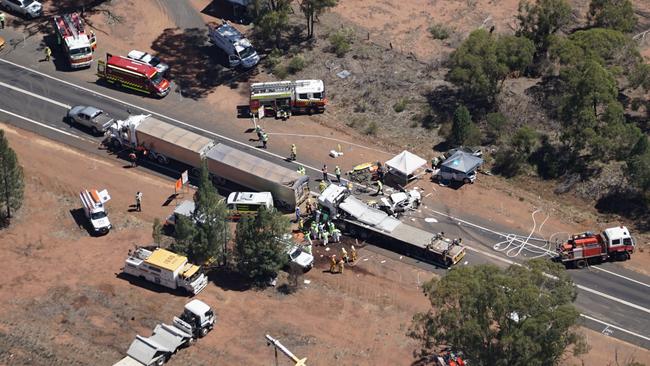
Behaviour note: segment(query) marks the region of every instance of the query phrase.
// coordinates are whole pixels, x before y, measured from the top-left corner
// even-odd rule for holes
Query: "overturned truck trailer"
[[[372,208],[362,201],[351,195],[347,188],[332,184],[319,196],[319,202],[330,214],[342,231],[349,233],[351,236],[371,241],[390,250],[418,259],[443,265],[449,267],[459,262],[465,256],[465,248],[459,243],[428,232],[413,226],[408,225],[378,209]]]

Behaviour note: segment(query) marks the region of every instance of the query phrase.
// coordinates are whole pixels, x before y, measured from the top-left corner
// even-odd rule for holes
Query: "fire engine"
[[[70,14],[58,15],[53,17],[54,28],[57,36],[57,41],[62,47],[66,55],[71,68],[77,68],[90,67],[93,56],[93,43],[96,47],[95,35],[86,33],[83,21],[80,17],[78,13],[72,13]]]
[[[610,259],[619,260],[625,260],[629,259],[635,248],[635,241],[626,226],[620,226],[606,229],[601,233],[586,232],[574,235],[566,242],[557,246],[558,259],[568,267],[584,268],[587,264],[605,261]]]
[[[161,98],[167,95],[170,90],[170,82],[161,76],[155,67],[143,62],[138,61],[125,57],[112,55],[107,53],[106,61],[100,60],[97,66],[97,75],[108,82],[129,89],[148,94],[153,94]]]
[[[250,93],[250,105],[251,113],[258,113],[259,117],[269,115],[279,118],[287,119],[292,113],[298,112],[310,114],[324,112],[327,101],[325,95],[324,84],[322,80],[300,80],[296,81],[287,81],[256,83],[251,84]]]

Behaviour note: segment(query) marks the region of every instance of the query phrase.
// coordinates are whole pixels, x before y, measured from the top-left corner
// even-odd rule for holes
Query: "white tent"
[[[405,178],[406,182],[417,177],[415,173],[427,164],[427,160],[405,150],[385,163],[391,173]]]

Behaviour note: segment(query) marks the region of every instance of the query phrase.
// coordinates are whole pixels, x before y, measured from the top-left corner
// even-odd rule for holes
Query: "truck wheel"
[[[156,361],[155,365],[157,366],[161,366],[164,365],[165,361],[165,357],[162,357],[157,360]]]
[[[121,142],[118,139],[114,138],[112,139],[111,140],[111,144],[114,149],[120,149],[122,146]]]
[[[211,177],[214,184],[218,186],[222,186],[225,185],[226,182],[224,178],[220,177],[221,176],[212,175],[212,177]]]
[[[471,180],[468,178],[464,178],[463,181],[464,184],[471,184]]]
[[[168,162],[167,158],[165,156],[161,155],[157,155],[156,160],[159,164],[164,165],[166,165]]]
[[[199,335],[202,338],[206,336],[208,334],[209,330],[207,327],[205,327],[201,329]]]
[[[576,268],[581,269],[585,268],[587,264],[586,260],[582,259],[575,262],[575,264]]]
[[[91,130],[93,134],[94,135],[98,135],[99,133],[99,129],[98,131],[97,127],[93,126],[91,129]]]
[[[625,251],[621,251],[616,254],[616,260],[619,261],[624,261],[629,259],[630,257],[629,253]]]

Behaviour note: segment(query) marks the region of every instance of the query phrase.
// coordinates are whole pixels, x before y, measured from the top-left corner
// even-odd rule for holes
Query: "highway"
[[[68,107],[79,104],[98,106],[119,119],[131,113],[151,113],[170,123],[178,125],[294,169],[295,165],[284,161],[285,151],[276,150],[262,151],[254,146],[243,131],[251,126],[244,120],[236,120],[234,115],[220,115],[206,105],[173,93],[162,101],[110,88],[87,80],[93,69],[74,73],[61,72],[24,60],[33,59],[34,50],[27,45],[26,49],[18,48],[0,53],[0,120],[80,149],[88,153],[109,157],[108,152],[98,149],[100,138],[92,136],[84,130],[68,125],[63,119]],[[568,271],[580,290],[576,305],[583,315],[584,325],[595,330],[650,350],[650,278],[623,268],[616,263],[606,263],[582,270]],[[498,227],[487,218],[477,217],[461,212],[459,208],[440,206],[425,200],[424,208],[406,218],[407,222],[431,232],[444,231],[449,236],[463,237],[469,252],[461,265],[492,263],[503,266],[513,263],[522,263],[529,258],[546,255],[548,248],[543,238],[536,234],[540,222],[533,223],[533,218],[521,218],[531,222],[531,233],[518,233],[506,227]],[[319,161],[301,161],[313,178],[320,178]],[[442,274],[447,270],[405,258],[406,262]],[[152,167],[156,173],[176,179],[179,172]],[[395,255],[380,248],[367,246],[371,250],[390,256]],[[423,218],[434,218],[436,222],[425,222]],[[512,242],[494,246],[510,238]]]

